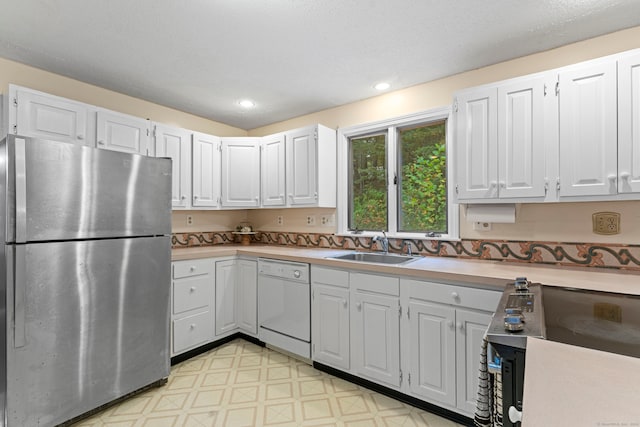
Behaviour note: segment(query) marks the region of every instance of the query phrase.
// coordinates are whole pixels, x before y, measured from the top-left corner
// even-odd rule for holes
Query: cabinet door
[[[353,373],[371,380],[397,389],[400,385],[399,341],[399,298],[391,296],[358,292],[353,292],[351,304],[351,360]]]
[[[194,133],[192,144],[192,207],[198,207],[215,208],[219,206],[220,200],[221,174],[220,168],[221,164],[220,153],[220,138],[213,136],[200,133]]]
[[[455,118],[456,122],[456,149],[457,177],[456,190],[459,199],[471,199],[494,198],[498,197],[497,152],[497,91],[495,87],[470,90],[460,93],[456,100],[457,110]]]
[[[82,145],[93,145],[93,139],[88,137],[87,127],[88,113],[86,105],[50,95],[34,93],[29,91],[16,90],[15,96],[16,102],[16,118],[14,123],[16,133],[20,135],[66,142]]]
[[[545,127],[544,100],[546,95],[545,84],[545,77],[540,77],[498,86],[498,114],[497,118],[498,128],[498,193],[500,198],[541,197],[545,195],[544,131]]]
[[[260,185],[260,138],[235,138],[231,139],[222,140],[222,206],[227,207],[255,207],[259,206]]]
[[[559,75],[560,151],[560,196],[585,196],[617,194],[617,104],[616,61],[609,60],[562,71]]]
[[[410,368],[410,389],[412,393],[418,396],[455,406],[456,402],[456,360],[455,309],[444,305],[415,300],[411,300],[409,304]]]
[[[216,305],[215,316],[215,332],[216,336],[232,331],[237,328],[236,306],[237,302],[235,281],[236,277],[236,261],[234,260],[216,262],[215,304]]]
[[[261,181],[262,189],[262,206],[285,206],[285,138],[284,134],[276,134],[263,138],[262,145],[261,163],[262,177]]]
[[[139,118],[109,111],[97,111],[97,146],[100,148],[129,153],[145,155],[154,155],[153,150],[150,150],[149,137],[149,121]]]
[[[488,326],[491,320],[491,314],[487,313],[475,312],[462,309],[456,309],[456,363],[457,361],[456,373],[457,407],[470,415],[474,413],[475,409],[478,386],[478,375],[483,337]]]
[[[236,296],[238,304],[237,311],[237,325],[244,331],[253,334],[257,334],[257,262],[250,260],[238,260],[237,265],[237,273],[236,280],[237,294]]]
[[[331,286],[312,284],[312,354],[313,360],[347,371],[349,370],[349,289]]]
[[[158,124],[156,124],[154,129],[156,157],[168,157],[172,159],[172,204],[173,208],[188,208],[190,205],[190,197],[191,191],[190,180],[191,176],[190,159],[190,145],[191,136],[190,132],[184,129],[174,128]]]
[[[317,132],[316,127],[310,127],[286,133],[287,180],[286,181],[289,205],[313,205],[317,204],[318,195],[317,178]]]
[[[640,192],[640,52],[621,58],[618,62],[618,170],[619,174],[618,193],[635,193]]]

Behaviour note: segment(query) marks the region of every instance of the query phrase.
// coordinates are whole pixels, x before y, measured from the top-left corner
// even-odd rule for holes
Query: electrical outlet
[[[315,215],[308,215],[307,218],[306,224],[309,226],[315,226],[316,224],[316,219]]]
[[[473,229],[477,231],[491,231],[492,227],[491,223],[487,222],[477,222],[477,221],[473,223]]]
[[[277,216],[276,221],[276,222],[278,226],[282,226],[284,223],[283,217],[284,216],[281,215]]]
[[[186,220],[186,224],[190,226],[191,224],[192,226],[194,222],[193,220],[193,216],[191,215],[187,215]]]
[[[320,221],[321,225],[326,226],[330,226],[335,225],[335,215],[331,214],[333,215],[322,215]]]
[[[597,212],[592,215],[593,232],[597,234],[606,235],[612,235],[620,233],[620,214],[615,212]]]

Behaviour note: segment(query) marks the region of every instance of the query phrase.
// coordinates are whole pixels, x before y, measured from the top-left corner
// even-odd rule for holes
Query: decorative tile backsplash
[[[640,271],[640,245],[545,242],[512,241],[500,240],[464,240],[458,241],[389,239],[389,252],[403,252],[403,245],[405,241],[411,242],[413,253],[428,256],[440,256],[473,259],[481,259],[514,262],[553,264],[558,265],[609,268]],[[273,245],[281,245],[314,248],[354,249],[363,250],[378,250],[377,244],[372,244],[371,238],[354,236],[338,236],[331,234],[283,232],[259,232],[252,236],[252,242]],[[173,248],[215,245],[235,243],[236,239],[232,232],[222,232],[178,233],[173,234],[172,241]]]

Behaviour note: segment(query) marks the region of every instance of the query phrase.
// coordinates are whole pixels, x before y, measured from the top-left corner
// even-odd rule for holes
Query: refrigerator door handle
[[[15,233],[16,242],[21,243],[26,242],[26,201],[27,197],[26,192],[26,163],[25,140],[21,138],[15,138],[15,214],[16,216],[15,221],[16,229]]]
[[[25,245],[15,245],[15,254],[13,278],[14,296],[14,348],[24,347],[26,344],[26,309],[25,305],[26,267],[26,249]]]

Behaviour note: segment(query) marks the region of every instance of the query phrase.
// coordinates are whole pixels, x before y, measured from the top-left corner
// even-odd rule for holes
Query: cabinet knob
[[[103,140],[99,140],[98,143],[98,145],[103,145],[101,146],[105,145],[105,142]]]
[[[181,198],[181,200],[185,200],[186,198],[186,196],[182,195]]]
[[[191,324],[190,326],[190,330],[195,330],[196,326],[195,324]]]
[[[82,135],[77,135],[77,139],[79,140],[83,140],[84,138],[84,136]]]
[[[193,196],[194,200],[197,200],[199,198],[197,197],[199,196],[195,195]]]
[[[447,322],[447,326],[451,329],[455,328],[453,327],[455,326],[453,321],[451,320],[450,320]]]
[[[190,287],[190,292],[192,293],[196,291],[196,287],[195,286],[191,286],[193,287]]]
[[[343,299],[342,302],[343,306],[346,307],[348,306],[348,303],[346,299]]]
[[[461,322],[457,322],[457,327],[460,331],[464,331],[464,324]]]
[[[295,270],[293,273],[294,278],[300,278],[301,274],[302,273],[298,270]]]
[[[621,172],[620,174],[620,178],[623,180],[629,180],[631,175],[630,174],[629,172]]]
[[[357,304],[356,302],[356,307],[358,311],[360,311],[362,306],[362,305],[359,301]]]
[[[459,294],[456,292],[452,292],[451,295],[452,299],[457,300],[459,299]]]
[[[190,272],[194,272],[196,271],[196,267],[195,266],[191,266],[190,268]]]

